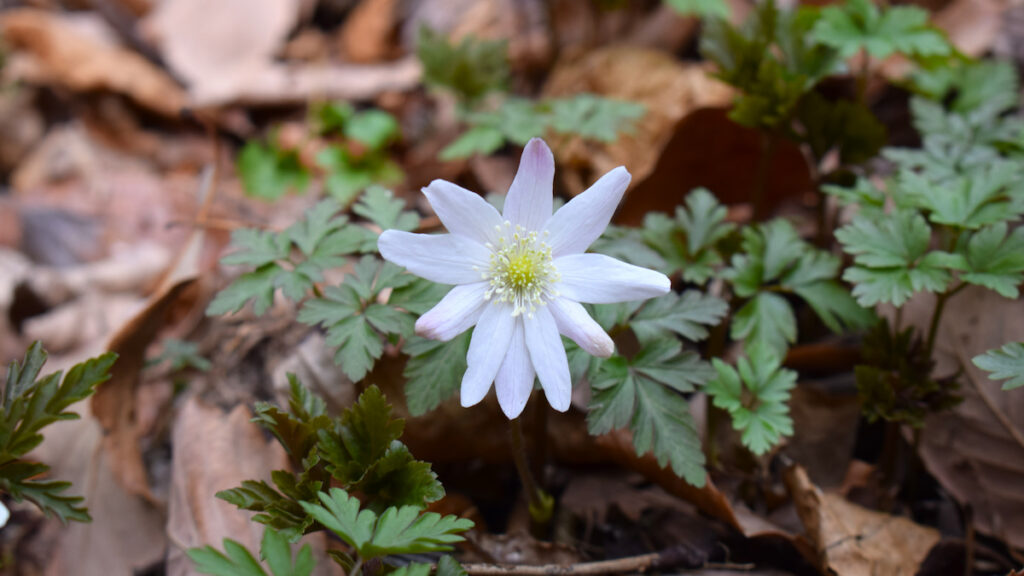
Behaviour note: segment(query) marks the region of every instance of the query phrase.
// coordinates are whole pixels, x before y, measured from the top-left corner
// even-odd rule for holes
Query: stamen
[[[552,250],[545,242],[539,239],[537,232],[526,230],[517,225],[513,231],[511,222],[504,221],[505,234],[498,237],[497,246],[488,245],[492,250],[489,269],[484,276],[491,283],[484,297],[487,301],[494,297],[497,301],[511,303],[513,308],[513,317],[525,313],[530,318],[538,307],[544,305],[558,294],[553,287],[560,277],[553,263]]]

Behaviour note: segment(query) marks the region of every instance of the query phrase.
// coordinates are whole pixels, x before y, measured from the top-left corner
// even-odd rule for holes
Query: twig
[[[489,576],[529,576],[574,575],[591,575],[618,574],[636,572],[642,572],[661,565],[662,555],[657,553],[652,553],[638,556],[602,561],[581,563],[566,565],[511,565],[489,564],[464,564],[463,567],[469,575]]]

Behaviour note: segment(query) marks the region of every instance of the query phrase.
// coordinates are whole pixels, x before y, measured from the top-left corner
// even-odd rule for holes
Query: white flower
[[[669,292],[670,280],[661,273],[630,265],[604,255],[583,253],[604,232],[631,178],[623,167],[615,168],[552,216],[554,164],[552,153],[541,139],[532,139],[526,147],[501,214],[477,194],[446,181],[436,180],[422,190],[450,234],[428,235],[389,230],[380,235],[378,247],[384,258],[408,269],[412,273],[435,282],[456,285],[439,303],[416,322],[416,334],[446,342],[475,325],[467,357],[468,367],[461,384],[461,403],[468,407],[482,401],[494,381],[498,400],[506,416],[513,420],[522,412],[538,376],[550,406],[562,412],[570,407],[572,385],[561,333],[595,356],[609,357],[614,349],[613,341],[585,310],[581,303],[608,303],[645,299]]]

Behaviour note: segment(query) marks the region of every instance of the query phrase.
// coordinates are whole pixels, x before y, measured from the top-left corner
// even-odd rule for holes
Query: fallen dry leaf
[[[945,309],[936,340],[936,374],[952,374],[962,369],[961,391],[965,401],[949,412],[933,415],[927,419],[921,437],[920,454],[927,468],[960,503],[971,508],[973,521],[980,531],[1005,540],[1012,546],[1024,549],[1024,452],[1024,394],[1019,391],[1002,392],[1000,383],[989,380],[986,374],[971,363],[971,358],[1011,341],[1024,341],[1024,328],[1019,301],[1008,300],[980,287],[970,287],[955,297]],[[932,295],[922,295],[906,305],[903,318],[921,327],[927,326],[934,303]]]
[[[288,468],[288,457],[278,443],[265,437],[258,425],[251,422],[252,414],[246,406],[238,405],[227,415],[218,407],[205,404],[195,396],[191,396],[185,402],[175,421],[172,438],[171,494],[168,504],[167,532],[174,545],[169,554],[167,572],[171,576],[195,574],[192,564],[184,553],[187,548],[208,545],[220,548],[222,538],[232,538],[252,550],[258,550],[263,526],[250,521],[250,513],[239,510],[234,506],[215,497],[216,492],[236,487],[248,479],[269,479],[269,471]]]
[[[144,309],[114,335],[106,347],[120,356],[111,371],[111,379],[99,386],[91,401],[92,410],[105,432],[104,445],[110,457],[115,477],[130,493],[153,499],[139,445],[140,430],[135,409],[136,389],[145,360],[145,354],[148,347],[164,327],[169,311],[179,303],[179,299],[197,282],[204,235],[202,231],[195,231],[184,247],[175,265]]]
[[[61,84],[75,91],[89,91],[104,90],[124,94],[143,107],[168,117],[176,118],[185,104],[185,94],[168,75],[134,52],[115,45],[107,44],[81,33],[59,14],[26,8],[11,10],[0,16],[0,34],[14,53],[28,55],[37,76],[28,80]]]
[[[345,21],[339,37],[339,44],[344,54],[353,62],[368,63],[384,60],[395,53],[395,36],[398,15],[398,0],[362,0],[353,10],[351,14]]]
[[[821,572],[841,576],[913,576],[934,545],[940,541],[940,535],[937,530],[919,525],[907,519],[869,510],[851,503],[836,494],[825,493],[812,483],[802,468],[796,467],[787,472],[787,484],[809,539],[817,555],[815,559]]]
[[[932,21],[936,26],[946,32],[951,42],[963,53],[972,57],[981,57],[992,48],[1003,26],[1004,14],[1011,4],[1003,0],[955,0],[935,14]]]
[[[706,67],[693,63],[682,63],[665,53],[647,49],[623,46],[614,46],[591,51],[582,57],[559,62],[554,68],[544,89],[544,96],[566,96],[583,92],[593,93],[610,98],[637,102],[646,106],[646,113],[633,130],[611,143],[585,142],[577,137],[560,137],[551,139],[552,148],[563,169],[560,173],[572,194],[578,193],[597,176],[621,165],[627,166],[632,174],[634,185],[643,180],[651,173],[665,146],[672,137],[677,123],[694,110],[705,107],[726,105],[732,96],[732,90],[709,76]]]
[[[153,37],[167,63],[187,84],[191,93],[200,101],[205,94],[221,94],[237,86],[249,83],[269,66],[284,43],[287,35],[295,24],[300,4],[297,0],[220,0],[212,3],[205,0],[163,0],[146,19],[143,25],[147,33]],[[202,25],[196,25],[201,18]]]

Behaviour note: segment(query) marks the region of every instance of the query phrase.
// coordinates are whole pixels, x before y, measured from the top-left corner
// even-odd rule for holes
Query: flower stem
[[[962,283],[953,289],[938,295],[931,319],[925,349],[927,358],[931,358],[933,352],[939,324],[947,301],[962,290],[967,284]]]
[[[515,465],[524,489],[528,498],[530,516],[534,524],[538,527],[545,527],[552,517],[554,509],[554,501],[552,497],[541,489],[536,482],[528,463],[521,422],[519,417],[510,421],[510,427],[512,446],[512,453]]]
[[[753,211],[753,219],[756,223],[764,218],[765,202],[765,196],[769,178],[772,158],[776,147],[777,140],[776,131],[762,131],[760,153],[756,169],[753,194],[751,200]]]

